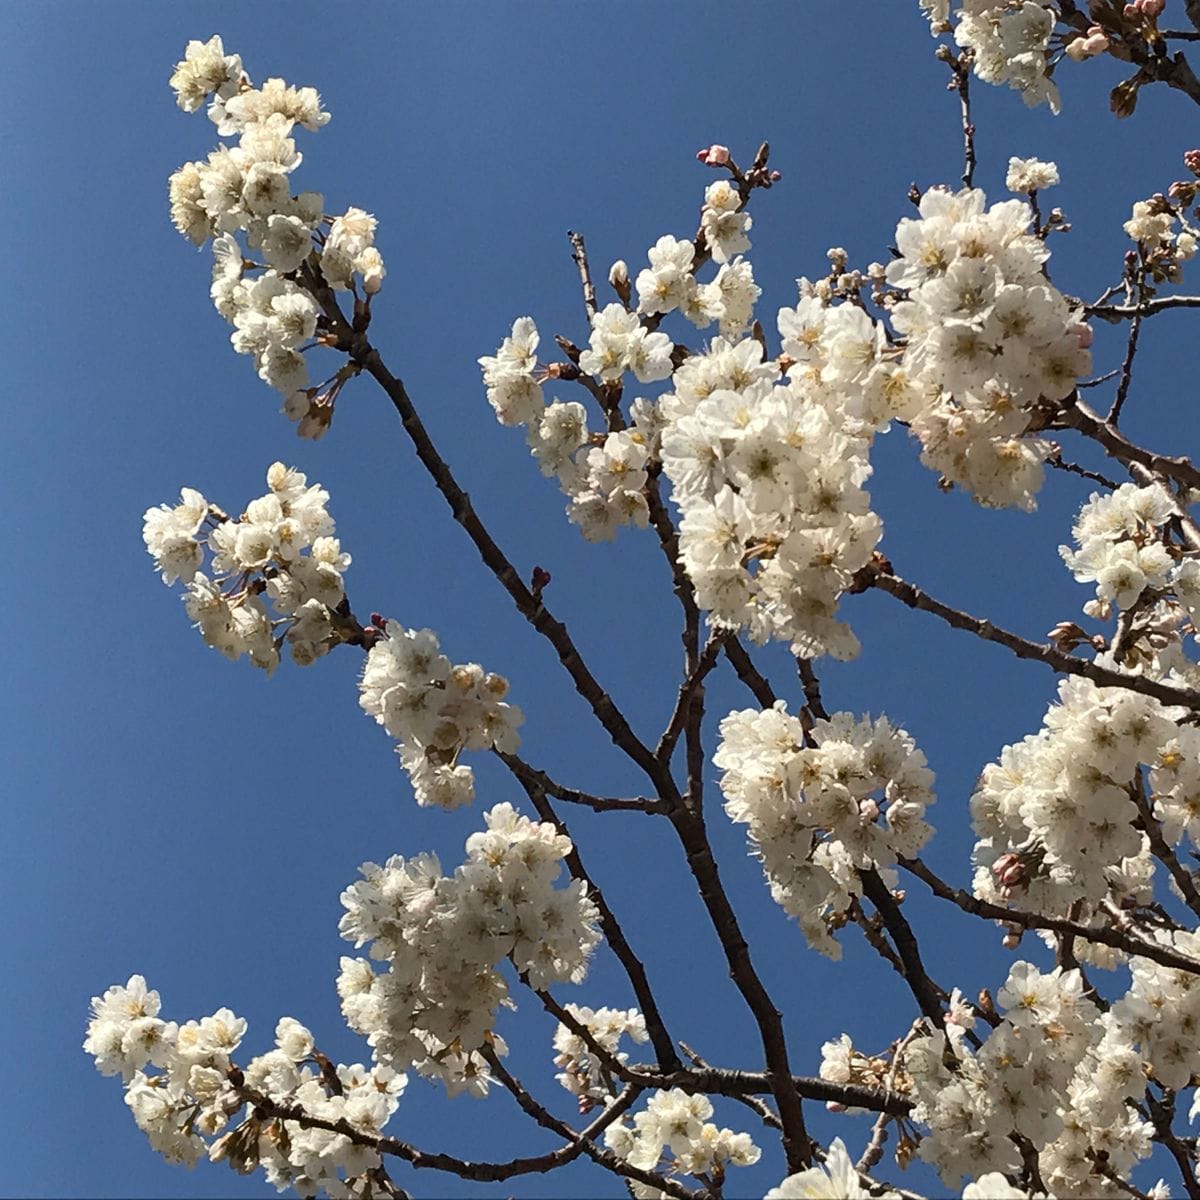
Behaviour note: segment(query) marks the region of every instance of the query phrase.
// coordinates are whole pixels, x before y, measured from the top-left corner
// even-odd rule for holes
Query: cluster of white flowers
[[[752,218],[743,208],[742,196],[729,180],[718,180],[705,190],[705,200],[701,213],[701,229],[708,249],[715,263],[724,264],[734,256],[750,249],[751,245],[747,232],[752,227]]]
[[[644,1110],[634,1115],[630,1124],[623,1119],[613,1123],[604,1132],[605,1143],[611,1150],[637,1167],[664,1173],[706,1177],[710,1180],[722,1180],[729,1166],[750,1166],[759,1160],[762,1152],[747,1133],[736,1133],[728,1128],[719,1128],[707,1119],[713,1115],[713,1106],[706,1096],[673,1089],[653,1093]],[[667,1195],[658,1189],[630,1180],[630,1191],[637,1200],[660,1200]]]
[[[1147,589],[1159,590],[1169,587],[1176,570],[1178,556],[1172,553],[1163,529],[1177,513],[1175,502],[1161,485],[1143,486],[1128,482],[1109,494],[1093,493],[1080,512],[1072,530],[1078,549],[1062,546],[1058,550],[1077,580],[1096,583],[1096,600],[1084,607],[1088,615],[1108,620],[1114,606],[1123,612],[1135,606]]]
[[[531,822],[504,803],[484,814],[488,829],[468,837],[466,862],[446,877],[436,856],[392,857],[381,867],[369,862],[360,869],[364,878],[342,893],[341,935],[359,947],[371,942],[371,958],[388,966],[378,974],[367,959],[342,958],[338,987],[349,1027],[367,1037],[376,1061],[401,1071],[410,1067],[444,1083],[452,1094],[464,1089],[476,1096],[485,1094],[490,1080],[478,1049],[487,1042],[503,1053],[503,1043],[493,1031],[497,1007],[511,1004],[505,979],[496,968],[506,959],[535,988],[584,979],[591,952],[598,941],[597,910],[582,881],[554,888],[561,864],[573,845],[551,825]]]
[[[721,335],[733,337],[741,334],[750,324],[754,304],[762,292],[754,282],[751,264],[739,256],[723,262],[714,280],[705,284],[698,283],[693,270],[695,247],[693,243],[664,234],[648,252],[649,266],[637,275],[638,313],[649,316],[677,311],[698,328],[705,328],[718,320]],[[713,211],[706,206],[704,212]]]
[[[997,85],[1005,84],[1018,91],[1027,105],[1034,106],[1045,101],[1056,115],[1060,107],[1059,93],[1050,76],[1050,42],[1057,19],[1056,11],[1048,5],[1027,0],[959,0],[953,14],[956,19],[954,34],[957,45],[972,52],[974,73],[985,82]],[[936,37],[951,27],[950,0],[918,0]]]
[[[1023,159],[1014,156],[1009,159],[1005,186],[1011,191],[1022,194],[1030,194],[1056,185],[1061,181],[1057,165],[1052,162],[1045,162],[1035,158]]]
[[[1178,282],[1182,276],[1182,263],[1194,257],[1200,244],[1200,232],[1188,221],[1186,205],[1175,206],[1160,194],[1134,203],[1131,218],[1123,226],[1125,233],[1136,243],[1157,281]]]
[[[779,382],[779,364],[763,361],[763,346],[752,337],[736,343],[717,337],[705,353],[690,356],[673,375],[674,391],[660,398],[662,467],[672,483],[672,498],[680,509],[680,558],[696,589],[698,601],[719,628],[747,628],[754,639],[787,638],[797,653],[851,658],[859,647],[854,635],[835,615],[839,596],[875,549],[882,527],[862,486],[870,472],[860,421],[850,429],[834,388],[823,388],[814,368]],[[845,305],[828,312],[850,311]]]
[[[1146,1073],[1131,1019],[1136,1011],[1145,1031],[1159,1016],[1147,1017],[1147,997],[1135,997],[1140,966],[1135,967],[1135,990],[1105,1014],[1085,996],[1081,972],[1058,967],[1046,975],[1028,962],[1016,962],[996,999],[1006,1014],[976,1050],[966,1037],[974,1022],[961,1013],[942,1030],[914,1042],[903,1052],[916,1103],[911,1116],[931,1129],[919,1146],[921,1157],[934,1164],[952,1186],[963,1174],[1012,1173],[1020,1167],[1021,1154],[1010,1134],[1018,1133],[1037,1154],[1038,1171],[1051,1194],[1063,1200],[1074,1197],[1119,1197],[1128,1193],[1120,1184],[1136,1163],[1150,1155],[1153,1128],[1132,1105],[1146,1087]],[[1169,1076],[1187,1085],[1187,1071]],[[1197,1058],[1189,1043],[1186,1061]]]
[[[597,1058],[587,1041],[560,1023],[555,1032],[553,1044],[557,1053],[553,1061],[562,1071],[555,1078],[568,1092],[579,1097],[581,1111],[587,1111],[597,1103],[608,1103],[616,1090],[605,1063]],[[628,1061],[628,1054],[617,1049],[622,1036],[629,1036],[634,1042],[645,1043],[648,1039],[644,1017],[637,1010],[593,1009],[568,1003],[565,1008],[589,1033],[596,1043],[613,1058],[623,1064]]]
[[[933,801],[933,775],[910,736],[883,717],[873,721],[842,712],[812,725],[812,748],[806,748],[802,723],[779,702],[772,709],[733,712],[720,723],[720,744],[713,761],[723,772],[721,782],[726,811],[734,822],[748,825],[751,844],[761,861],[775,901],[797,919],[810,945],[832,958],[840,958],[840,947],[830,932],[861,888],[857,870],[890,867],[899,855],[914,856],[933,831],[923,818],[925,807]]]
[[[122,1076],[127,1106],[153,1148],[171,1162],[192,1166],[203,1156],[215,1162],[225,1160],[243,1174],[261,1165],[269,1181],[281,1190],[289,1185],[305,1196],[355,1194],[349,1183],[380,1165],[379,1153],[335,1132],[306,1128],[296,1121],[251,1115],[232,1128],[231,1121],[248,1103],[253,1109],[263,1098],[327,1121],[345,1121],[365,1135],[377,1137],[396,1108],[408,1080],[388,1067],[336,1066],[336,1085],[332,1087],[315,1065],[313,1035],[294,1018],[281,1018],[276,1028],[275,1049],[250,1061],[243,1073],[231,1060],[246,1033],[247,1023],[227,1009],[181,1025],[159,1019],[160,997],[137,975],[92,999],[92,1015],[84,1045],[102,1074]]]
[[[300,435],[317,438],[328,428],[336,389],[312,388],[302,350],[317,334],[319,306],[298,272],[312,257],[324,282],[334,289],[349,289],[358,274],[368,295],[379,290],[384,273],[382,258],[373,244],[375,218],[355,207],[331,221],[323,214],[323,196],[313,191],[293,196],[288,177],[303,161],[291,134],[296,123],[313,132],[330,120],[314,88],[292,88],[279,78],[268,79],[259,90],[252,87],[237,55],[225,55],[220,37],[205,43],[191,41],[171,80],[181,109],[196,112],[210,96],[208,114],[221,136],[237,135],[239,143],[231,149],[222,144],[202,161],[187,162],[169,178],[172,220],[178,230],[198,246],[213,238],[214,262],[211,296],[218,311],[235,327],[231,339],[236,352],[253,355],[259,376],[284,396],[283,412],[300,423]],[[259,263],[245,256],[235,234],[241,230]]]
[[[194,489],[183,488],[179,505],[151,508],[144,515],[143,538],[165,583],[186,581],[185,606],[206,642],[233,660],[245,654],[255,666],[273,671],[285,640],[296,663],[307,666],[339,641],[334,612],[344,599],[343,574],[352,559],[342,552],[326,507],[330,495],[319,485],[308,486],[305,474],[276,462],[267,471],[268,494],[252,501],[239,519],[231,520]],[[208,575],[203,570],[206,548],[212,556]],[[269,600],[277,615],[273,619],[265,601]]]
[[[454,665],[440,652],[438,639],[430,629],[410,630],[391,619],[384,624],[383,636],[371,646],[359,686],[361,707],[400,742],[397,751],[413,785],[418,804],[453,809],[474,801],[474,770],[457,760],[464,750],[496,749],[512,753],[520,743],[515,729],[524,721],[520,708],[503,702],[509,687],[507,680],[473,663]]]
[[[887,266],[886,281],[908,295],[891,310],[896,328],[907,337],[905,363],[914,382],[940,391],[940,398],[914,418],[913,427],[923,446],[922,460],[950,481],[965,486],[982,504],[1033,509],[1050,443],[1027,435],[1031,410],[1042,397],[1061,401],[1090,369],[1090,331],[1041,270],[1050,252],[1042,240],[1030,233],[1031,209],[1023,200],[1002,201],[988,208],[983,191],[929,189],[920,200],[920,218],[900,220],[895,239],[901,255]]]
[[[1004,749],[998,762],[985,765],[971,803],[972,824],[979,839],[974,849],[976,895],[998,904],[1019,896],[1018,907],[1062,916],[1078,901],[1095,907],[1108,898],[1117,903],[1149,901],[1154,866],[1145,836],[1134,827],[1138,812],[1130,794],[1139,764],[1155,764],[1161,749],[1178,735],[1173,712],[1149,697],[1123,689],[1098,687],[1087,680],[1073,677],[1059,684],[1060,703],[1050,706],[1040,732]],[[1098,954],[1107,961],[1110,953],[1081,946],[1080,954]]]
[[[643,402],[635,407],[635,426],[593,439],[589,433],[583,404],[555,400],[546,404],[537,375],[538,332],[532,318],[518,318],[496,354],[479,359],[489,400],[502,424],[528,426],[527,440],[543,474],[556,476],[564,493],[571,499],[566,513],[589,541],[612,540],[619,525],[631,524],[644,528],[648,522],[648,509],[644,493],[651,436],[643,426],[652,407]],[[663,334],[650,334],[652,353],[659,357],[665,344],[665,373],[670,373],[670,343]],[[603,313],[617,312],[644,338],[638,344],[644,347],[647,337],[634,314],[628,314],[618,305],[611,305]],[[617,321],[607,320],[608,333],[593,334],[593,346],[613,347],[608,338]]]
[[[735,338],[749,327],[755,303],[763,290],[754,282],[754,269],[740,256],[724,262],[711,283],[699,283],[691,266],[696,254],[695,244],[664,234],[650,249],[648,255],[650,265],[637,275],[637,311],[649,317],[677,310],[698,329],[705,329],[715,321],[722,335]]]

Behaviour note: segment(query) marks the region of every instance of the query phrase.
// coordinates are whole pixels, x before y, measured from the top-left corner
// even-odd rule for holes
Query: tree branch
[[[578,1134],[540,1105],[508,1071],[491,1046],[484,1045],[480,1051],[493,1073],[516,1100],[521,1109],[543,1127],[575,1141],[585,1155],[614,1173],[652,1187],[680,1200],[691,1200],[701,1194],[691,1190],[662,1174],[641,1169],[607,1149],[598,1146],[583,1134]],[[624,1090],[616,1102],[605,1111],[606,1116],[624,1099],[623,1109],[630,1107],[640,1093],[641,1088],[629,1087]],[[612,1123],[611,1119],[605,1122],[605,1126]]]
[[[560,834],[571,839],[572,847],[565,860],[573,877],[583,882],[598,910],[601,928],[611,948],[627,974],[646,1023],[647,1031],[661,1067],[666,1070],[674,1070],[682,1065],[658,1008],[642,962],[632,950],[615,915],[609,907],[601,890],[588,873],[579,854],[577,843],[551,805],[537,779],[529,774],[515,769],[510,765],[510,769],[521,784],[542,820],[553,824]],[[508,756],[500,755],[507,762]]]
[[[903,868],[926,883],[935,896],[948,901],[970,914],[1022,929],[1043,929],[1071,935],[1094,943],[1106,945],[1132,955],[1139,956],[1191,974],[1200,974],[1200,960],[1191,958],[1168,947],[1113,928],[1097,927],[1069,920],[996,905],[973,896],[944,882],[919,859],[899,857],[898,861]]]
[[[1123,688],[1150,696],[1169,706],[1181,706],[1191,709],[1200,709],[1200,692],[1175,687],[1149,678],[1115,670],[1065,653],[1051,645],[1035,643],[1001,628],[986,620],[972,616],[936,600],[917,587],[892,574],[885,559],[869,565],[856,576],[855,588],[859,590],[874,586],[892,595],[911,608],[932,613],[953,627],[972,633],[984,640],[1004,646],[1020,658],[1040,662],[1056,671],[1088,678],[1098,686]]]
[[[682,1069],[669,1073],[657,1072],[623,1063],[597,1042],[585,1025],[576,1019],[547,992],[537,991],[537,995],[548,1012],[588,1045],[589,1049],[614,1077],[645,1087],[667,1090],[677,1088],[692,1094],[722,1095],[732,1098],[769,1094],[774,1090],[767,1074],[724,1068]],[[835,1084],[817,1077],[791,1076],[793,1087],[804,1098],[904,1116],[911,1111],[914,1102],[902,1094],[851,1084]]]

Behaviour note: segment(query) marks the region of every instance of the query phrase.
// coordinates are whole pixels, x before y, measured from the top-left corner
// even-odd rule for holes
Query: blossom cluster
[[[914,383],[936,390],[940,398],[918,414],[911,425],[923,446],[922,461],[988,505],[1033,508],[1050,442],[1030,435],[1031,411],[1043,397],[1052,401],[1067,398],[1090,368],[1090,331],[1042,272],[1049,253],[1044,241],[1029,231],[1033,212],[1024,200],[1007,200],[987,207],[984,192],[968,188],[956,193],[932,188],[921,197],[918,219],[902,219],[895,234],[899,255],[886,268],[887,282],[908,296],[891,307],[894,327],[908,338],[904,361]]]
[[[1178,553],[1173,553],[1165,528],[1177,514],[1177,505],[1161,485],[1141,486],[1129,482],[1106,494],[1094,493],[1081,510],[1072,530],[1078,549],[1062,546],[1059,553],[1078,581],[1096,583],[1096,600],[1084,607],[1088,615],[1107,620],[1115,609],[1126,612],[1135,606],[1148,589],[1157,591],[1169,587],[1183,565],[1178,562]]]
[[[933,775],[909,735],[882,717],[875,721],[842,713],[812,723],[811,744],[806,744],[802,723],[779,701],[772,709],[733,712],[720,723],[720,744],[713,761],[723,772],[720,783],[730,819],[747,827],[754,853],[760,858],[774,899],[797,920],[809,944],[832,958],[840,958],[840,947],[830,932],[861,889],[858,870],[890,867],[899,855],[914,856],[933,831],[923,818],[925,807],[933,801]]]
[[[754,282],[751,264],[739,256],[718,260],[722,264],[713,280],[701,285],[694,273],[695,243],[664,234],[648,252],[649,266],[639,272],[636,281],[638,299],[637,312],[646,318],[678,311],[697,328],[706,328],[717,320],[722,336],[738,336],[749,326],[754,304],[761,292]],[[706,203],[704,214],[717,212]],[[748,214],[738,213],[747,223],[751,220]]]
[[[1186,205],[1175,205],[1160,193],[1148,199],[1136,201],[1133,206],[1131,217],[1123,226],[1125,232],[1138,246],[1139,252],[1156,282],[1178,282],[1182,276],[1182,263],[1195,256],[1200,242],[1200,232],[1188,219]],[[1193,181],[1185,186],[1194,195],[1195,185]]]
[[[579,1097],[581,1111],[587,1111],[597,1103],[607,1103],[616,1093],[604,1060],[599,1058],[585,1039],[560,1022],[554,1035],[553,1046],[557,1053],[553,1061],[561,1071],[555,1078],[571,1094]],[[605,1007],[597,1010],[568,1003],[565,1007],[573,1018],[587,1029],[591,1039],[612,1058],[624,1065],[628,1059],[628,1054],[618,1049],[620,1039],[627,1035],[633,1042],[644,1043],[648,1038],[644,1017],[636,1010],[616,1010]]]
[[[273,672],[285,641],[295,662],[307,666],[340,641],[337,611],[344,601],[343,574],[351,562],[334,536],[334,522],[327,510],[328,492],[318,485],[308,485],[305,474],[276,461],[267,472],[268,493],[250,502],[242,516],[232,520],[195,489],[183,488],[178,506],[163,504],[144,513],[143,539],[165,583],[185,581],[185,607],[206,642],[232,660],[246,655],[255,666]],[[206,552],[211,558],[204,572]]]
[[[903,1056],[916,1103],[912,1117],[930,1128],[918,1151],[953,1186],[963,1174],[1012,1173],[1020,1169],[1021,1157],[1014,1132],[1037,1152],[1038,1171],[1050,1194],[1059,1197],[1118,1197],[1128,1193],[1120,1184],[1135,1164],[1150,1154],[1153,1128],[1132,1105],[1147,1086],[1142,1060],[1121,1010],[1136,1003],[1132,995],[1104,1013],[1086,996],[1081,972],[1057,967],[1047,974],[1027,962],[1017,961],[996,998],[1005,1015],[980,1042],[973,1032],[974,1021],[960,1012],[940,1030],[909,1044]]]
[[[1017,91],[1028,106],[1046,102],[1056,115],[1060,107],[1059,93],[1050,75],[1050,42],[1057,19],[1056,11],[1050,6],[1030,0],[959,0],[952,15],[950,0],[919,0],[935,37],[950,28],[953,14],[955,42],[970,53],[974,73],[985,82],[1009,87]]]
[[[1050,707],[1039,732],[1004,748],[999,760],[984,767],[971,802],[972,823],[979,840],[974,848],[975,894],[996,904],[1019,898],[1019,907],[1063,916],[1077,902],[1097,908],[1106,899],[1122,905],[1148,902],[1154,867],[1147,840],[1138,827],[1138,811],[1130,790],[1141,786],[1135,776],[1140,764],[1152,764],[1178,731],[1172,713],[1150,697],[1124,689],[1098,687],[1089,680],[1073,677],[1059,684],[1059,703]],[[1079,953],[1110,957],[1106,951],[1082,946]]]
[[[413,785],[418,804],[453,809],[474,801],[474,770],[457,760],[464,750],[494,749],[513,753],[520,742],[516,730],[524,719],[520,709],[503,701],[509,688],[506,680],[474,663],[454,665],[441,653],[436,635],[430,629],[411,630],[390,619],[368,654],[360,684],[360,706],[400,742],[397,751]]]
[[[644,528],[649,521],[644,490],[647,481],[648,443],[652,435],[638,418],[645,406],[635,410],[635,426],[595,438],[589,433],[585,408],[577,402],[545,401],[538,378],[536,352],[540,337],[531,317],[518,318],[495,355],[479,358],[489,400],[502,424],[528,426],[527,440],[543,474],[556,476],[564,493],[569,497],[568,515],[589,541],[611,540],[620,525],[631,524]],[[620,305],[612,305],[596,315],[591,346],[582,356],[602,377],[605,371],[618,377],[634,360],[642,373],[669,373],[671,344],[664,334],[646,334],[634,314],[627,313]]]
[[[208,101],[208,114],[221,136],[238,136],[237,146],[219,145],[206,159],[186,163],[169,178],[171,218],[179,232],[198,246],[213,240],[214,261],[211,294],[216,309],[235,328],[231,338],[235,351],[253,356],[259,376],[284,396],[283,409],[303,436],[317,438],[328,428],[337,386],[311,387],[303,351],[319,331],[320,307],[313,288],[350,289],[358,275],[368,296],[380,289],[385,267],[374,242],[375,218],[356,207],[332,220],[323,213],[323,196],[310,190],[293,196],[289,178],[303,160],[291,135],[296,124],[314,132],[330,120],[314,88],[295,88],[274,77],[255,89],[243,71],[240,57],[226,54],[220,37],[190,43],[171,80],[180,108],[194,113]],[[236,234],[242,233],[253,258],[244,253]]]
[[[84,1045],[102,1074],[123,1077],[126,1105],[153,1148],[169,1162],[191,1166],[204,1156],[215,1162],[224,1160],[243,1174],[261,1165],[269,1181],[281,1190],[292,1186],[302,1195],[355,1195],[352,1183],[381,1165],[378,1152],[339,1133],[307,1127],[295,1120],[260,1115],[265,1100],[327,1122],[344,1121],[366,1137],[377,1137],[397,1107],[407,1079],[389,1068],[324,1064],[319,1071],[312,1034],[300,1022],[286,1016],[277,1023],[274,1049],[251,1060],[243,1071],[231,1061],[247,1030],[247,1022],[224,1007],[210,1016],[180,1024],[159,1018],[160,994],[147,988],[144,977],[137,975],[92,999],[92,1015]],[[232,1121],[248,1103],[253,1111],[235,1126]]]
[[[763,346],[755,339],[714,339],[706,352],[690,355],[673,375],[673,391],[660,398],[662,466],[672,485],[672,498],[681,510],[679,556],[714,626],[747,629],[754,640],[788,639],[797,653],[852,658],[859,648],[853,632],[835,616],[839,597],[873,552],[883,529],[862,486],[870,472],[862,421],[849,415],[833,375],[842,367],[848,389],[869,373],[877,333],[860,329],[848,305],[825,309],[818,301],[820,329],[814,341],[826,334],[831,386],[825,387],[815,364],[780,381],[779,363],[764,360]],[[793,325],[783,309],[780,319],[788,354]]]
[[[466,861],[447,877],[435,856],[390,857],[383,866],[368,862],[360,869],[364,878],[344,891],[340,934],[358,948],[370,942],[370,958],[387,966],[378,973],[369,960],[343,957],[338,982],[343,1014],[351,1028],[367,1037],[377,1063],[402,1071],[410,1067],[445,1084],[450,1093],[486,1094],[490,1078],[479,1049],[487,1043],[503,1053],[503,1043],[494,1030],[497,1007],[511,1004],[505,980],[497,968],[506,958],[534,989],[584,978],[591,953],[598,941],[597,909],[580,880],[558,889],[553,885],[573,844],[550,823],[534,823],[502,803],[485,814],[487,828],[468,837]]]
[[[642,1169],[722,1180],[729,1166],[751,1166],[760,1159],[761,1151],[748,1134],[716,1126],[707,1119],[713,1115],[713,1105],[706,1096],[672,1089],[653,1093],[643,1110],[634,1115],[630,1123],[623,1119],[608,1126],[604,1135],[606,1145],[616,1154]],[[636,1200],[659,1200],[665,1193],[639,1182],[630,1181],[630,1191]]]

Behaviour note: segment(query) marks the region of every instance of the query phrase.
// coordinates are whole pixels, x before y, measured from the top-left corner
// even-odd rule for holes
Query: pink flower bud
[[[708,148],[704,161],[706,165],[715,166],[722,166],[727,164],[730,160],[730,152],[728,148],[722,145],[714,144]]]
[[[1196,174],[1200,174],[1200,149],[1194,149],[1186,152],[1183,157],[1184,164],[1186,168]]]
[[[1080,322],[1072,327],[1071,331],[1074,335],[1081,349],[1088,349],[1092,345],[1093,337],[1093,332],[1090,326],[1084,322]]]
[[[782,173],[777,170],[772,170],[769,174],[769,178],[771,182],[779,182],[782,178]]]
[[[695,156],[698,162],[705,162],[711,148],[706,146],[701,148],[697,151]]]
[[[1143,14],[1147,17],[1155,19],[1162,14],[1165,8],[1165,0],[1140,0],[1140,4]]]
[[[1125,3],[1123,10],[1123,16],[1127,19],[1134,20],[1140,15],[1140,8],[1139,3]]]

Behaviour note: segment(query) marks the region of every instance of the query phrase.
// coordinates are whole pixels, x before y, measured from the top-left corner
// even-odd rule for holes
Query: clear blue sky
[[[318,136],[301,133],[300,186],[375,212],[389,274],[371,331],[500,541],[520,567],[552,570],[551,603],[637,729],[652,737],[670,710],[678,673],[674,602],[652,537],[624,531],[614,546],[587,547],[562,516],[558,489],[538,475],[519,434],[495,425],[476,368],[519,314],[581,342],[587,331],[565,230],[584,231],[598,278],[618,256],[636,270],[658,235],[690,236],[708,173],[693,161],[696,148],[720,140],[744,160],[767,137],[783,185],[754,199],[753,258],[765,325],[838,244],[860,265],[885,256],[910,183],[953,182],[962,170],[958,112],[915,2],[573,4],[516,4],[8,4],[0,64],[0,179],[9,234],[3,307],[9,359],[2,481],[10,596],[2,718],[9,831],[0,842],[5,1084],[0,1104],[6,1165],[0,1193],[48,1196],[265,1196],[273,1189],[221,1167],[167,1168],[144,1144],[113,1080],[100,1078],[80,1049],[90,996],[138,971],[163,993],[164,1015],[183,1021],[227,1004],[250,1021],[245,1057],[268,1048],[279,1015],[302,1019],[334,1059],[361,1062],[368,1050],[341,1025],[336,995],[338,897],[362,861],[430,849],[454,864],[483,807],[519,795],[487,761],[475,761],[482,807],[452,814],[417,810],[385,734],[357,710],[353,652],[266,677],[206,650],[142,551],[140,514],[189,484],[237,512],[279,457],[330,488],[355,608],[435,627],[449,656],[507,674],[526,716],[524,753],[564,781],[617,794],[637,787],[553,660],[476,558],[418,466],[385,398],[365,379],[348,388],[326,441],[300,442],[210,306],[207,263],[168,224],[166,175],[216,144],[211,124],[178,111],[165,82],[186,41],[219,32],[257,82],[271,74],[319,88],[334,119]],[[888,715],[916,735],[938,777],[931,860],[958,883],[970,878],[966,803],[976,772],[1007,743],[1035,730],[1054,687],[1052,676],[871,594],[845,604],[865,649],[858,663],[822,669],[827,707]],[[1063,290],[1090,297],[1118,275],[1129,204],[1173,180],[1197,114],[1185,99],[1152,90],[1128,124],[1107,115],[1112,63],[1064,68],[1064,116],[1027,111],[1012,92],[976,87],[980,184],[999,197],[1009,154],[1057,159],[1075,232],[1057,241],[1051,270]],[[895,567],[939,596],[1038,638],[1087,599],[1057,561],[1087,484],[1055,473],[1035,515],[986,512],[937,490],[900,430],[880,446],[872,486]],[[673,1029],[714,1062],[757,1067],[756,1039],[666,830],[648,819],[565,814],[649,970]],[[913,1019],[910,996],[850,929],[840,967],[813,955],[771,902],[741,835],[714,813],[715,848],[768,984],[785,1011],[796,1070],[816,1073],[820,1042],[844,1031],[880,1050]],[[423,1147],[489,1159],[551,1148],[505,1097],[450,1103],[415,1079],[391,1129]],[[1194,342],[1170,315],[1155,321],[1126,424],[1164,450],[1196,451],[1195,426],[1175,380],[1195,377]],[[1007,960],[989,930],[912,897],[933,976],[970,994],[1003,981]],[[521,1011],[501,1019],[518,1074],[565,1117],[572,1106],[551,1081],[550,1024],[520,995]],[[491,1190],[397,1167],[396,1178],[419,1195],[624,1194],[602,1173],[531,1177]],[[559,996],[595,1006],[633,1001],[603,949],[588,984]],[[784,1174],[777,1150],[730,1181],[731,1195],[760,1195]],[[749,701],[722,673],[709,689],[713,716]],[[798,698],[785,653],[760,655],[783,693]],[[755,1130],[748,1111],[719,1109],[722,1122]],[[1096,369],[1115,366],[1119,349],[1101,338]],[[867,1124],[842,1119],[842,1134],[859,1147]]]

